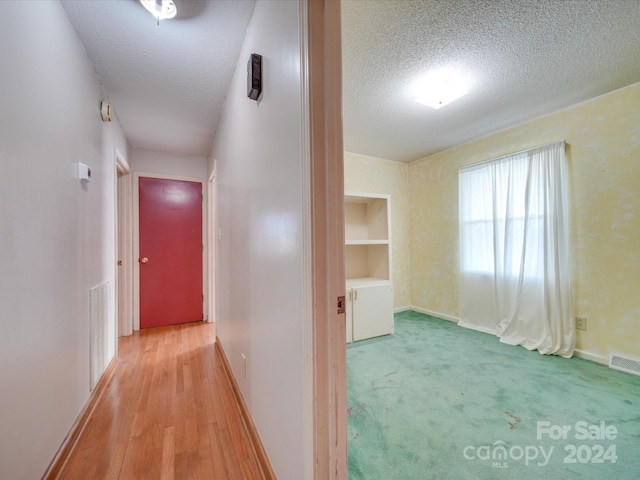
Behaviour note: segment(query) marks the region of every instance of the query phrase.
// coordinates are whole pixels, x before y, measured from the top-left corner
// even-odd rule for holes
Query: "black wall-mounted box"
[[[262,89],[262,77],[261,73],[262,67],[262,56],[258,54],[251,54],[250,58],[247,65],[247,96],[253,100],[257,100],[261,93]]]

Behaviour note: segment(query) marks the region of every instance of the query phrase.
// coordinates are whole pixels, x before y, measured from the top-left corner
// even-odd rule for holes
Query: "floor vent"
[[[90,320],[90,374],[91,390],[93,390],[105,369],[111,356],[110,347],[109,323],[111,314],[110,309],[111,304],[110,299],[110,283],[106,282],[89,290]]]
[[[638,376],[640,376],[640,361],[618,355],[610,355],[609,367],[618,370]]]

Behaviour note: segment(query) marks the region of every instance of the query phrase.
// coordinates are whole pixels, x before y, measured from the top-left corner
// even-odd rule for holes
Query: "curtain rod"
[[[566,144],[566,140],[563,140],[551,142],[550,143],[534,147],[516,152],[503,155],[502,156],[465,166],[459,168],[459,171],[463,171],[463,170],[477,167],[491,162],[495,162],[499,161],[508,157],[514,156],[522,154],[538,149],[550,146],[559,143]]]

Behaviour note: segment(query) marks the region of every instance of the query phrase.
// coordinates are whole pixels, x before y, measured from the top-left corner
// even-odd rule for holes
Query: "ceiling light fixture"
[[[147,11],[149,11],[157,20],[159,24],[160,20],[170,19],[175,17],[177,13],[177,9],[174,0],[140,0],[141,3]]]
[[[438,72],[425,77],[416,89],[419,93],[415,100],[437,110],[446,105],[454,101],[468,93],[466,86],[460,77],[450,72]]]

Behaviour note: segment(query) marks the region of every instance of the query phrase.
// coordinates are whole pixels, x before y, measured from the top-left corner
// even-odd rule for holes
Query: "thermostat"
[[[79,179],[83,182],[90,182],[91,180],[91,174],[92,176],[91,168],[87,165],[80,162],[78,164],[78,173]]]

